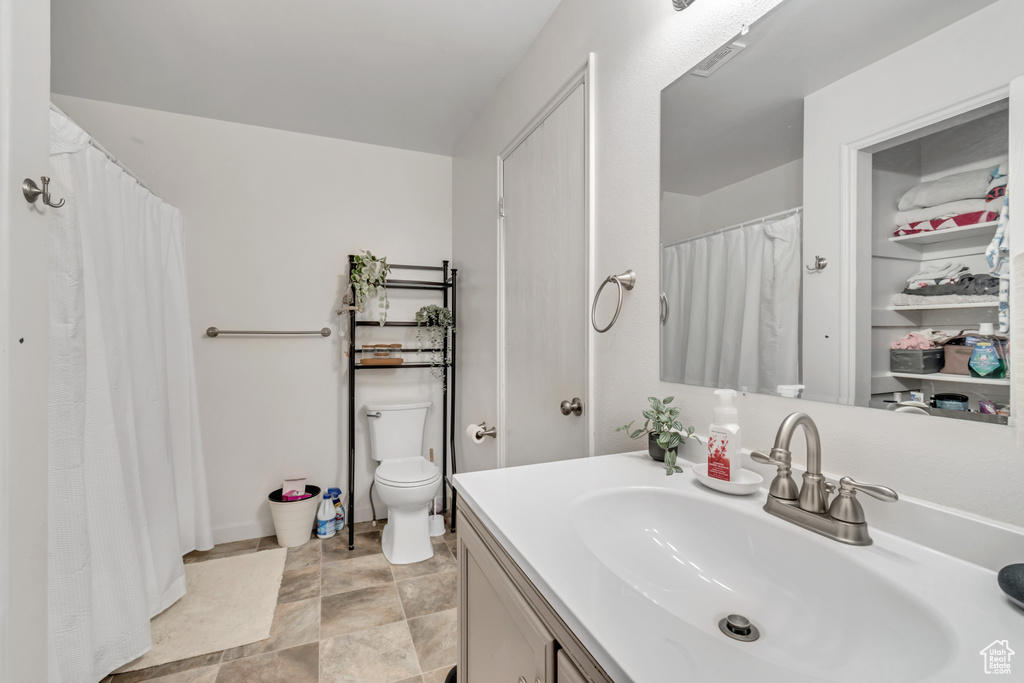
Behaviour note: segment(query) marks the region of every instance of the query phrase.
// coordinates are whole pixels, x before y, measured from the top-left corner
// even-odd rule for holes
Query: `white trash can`
[[[311,540],[312,534],[316,519],[317,508],[321,497],[321,491],[319,487],[307,484],[306,491],[310,496],[301,500],[287,501],[282,501],[282,489],[277,489],[268,495],[268,501],[270,505],[276,533],[278,545],[282,547],[293,547],[300,546]]]

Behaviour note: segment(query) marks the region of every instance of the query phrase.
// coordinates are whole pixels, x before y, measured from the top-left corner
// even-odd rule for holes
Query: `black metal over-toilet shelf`
[[[455,442],[456,428],[455,424],[456,336],[457,324],[450,335],[445,335],[441,349],[422,349],[426,352],[439,351],[447,362],[442,363],[442,452],[441,463],[442,485],[442,512],[447,512],[447,490],[451,492],[452,501],[450,529],[453,533],[456,528],[455,502],[456,492],[448,477],[448,464],[450,459],[452,475],[456,474]],[[361,327],[380,327],[379,321],[356,321],[356,311],[348,311],[349,320],[348,341],[348,492],[349,509],[348,542],[350,551],[354,548],[355,473],[356,370],[401,370],[433,367],[430,363],[420,362],[397,365],[364,365],[356,363],[356,330]],[[457,321],[457,269],[449,267],[449,261],[444,260],[441,266],[413,265],[390,265],[391,270],[410,270],[441,273],[441,281],[402,279],[387,279],[386,289],[437,291],[441,293],[443,306],[450,309],[453,321]],[[385,327],[416,327],[416,321],[389,321],[384,322]],[[349,276],[355,266],[355,255],[349,255]],[[419,352],[419,349],[402,348],[403,351]]]

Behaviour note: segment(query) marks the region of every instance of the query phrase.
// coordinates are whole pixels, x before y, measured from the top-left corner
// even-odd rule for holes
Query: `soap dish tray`
[[[695,464],[692,469],[698,481],[706,487],[725,493],[733,495],[749,495],[759,491],[763,480],[762,476],[750,470],[740,469],[740,477],[738,481],[727,481],[709,477],[706,463]]]

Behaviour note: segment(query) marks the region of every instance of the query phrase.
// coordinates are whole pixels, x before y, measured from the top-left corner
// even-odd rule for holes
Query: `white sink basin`
[[[677,619],[774,666],[819,679],[839,681],[919,681],[945,666],[956,638],[940,614],[859,559],[872,551],[846,546],[779,521],[756,508],[737,509],[718,503],[719,498],[694,496],[663,488],[634,487],[605,490],[577,498],[567,507],[574,531],[598,560],[627,585]],[[742,614],[755,624],[762,634],[756,642],[736,642],[719,631],[718,621],[729,614]]]

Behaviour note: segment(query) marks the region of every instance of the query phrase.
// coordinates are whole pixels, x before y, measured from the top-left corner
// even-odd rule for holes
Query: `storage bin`
[[[962,375],[966,376],[970,375],[969,366],[969,362],[974,350],[973,346],[969,346],[953,344],[946,344],[942,347],[945,353],[943,366],[940,373],[947,374]]]
[[[943,348],[919,350],[890,349],[890,372],[896,372],[922,374],[938,373],[943,367],[944,355]]]

